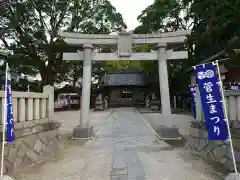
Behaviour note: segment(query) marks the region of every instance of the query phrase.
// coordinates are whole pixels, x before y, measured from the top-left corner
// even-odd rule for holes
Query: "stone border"
[[[54,156],[59,152],[60,146],[60,137],[58,133],[58,130],[61,124],[57,122],[50,122],[52,123],[39,124],[34,127],[27,128],[23,129],[26,133],[25,129],[29,130],[29,135],[25,133],[18,135],[14,143],[5,145],[4,162],[5,166],[4,169],[4,173],[11,173],[19,170],[23,168],[43,161]],[[37,132],[33,133],[31,130],[35,128]],[[21,131],[21,129],[15,131]]]
[[[153,132],[153,134],[157,135],[156,136],[156,141],[159,140],[161,140],[161,137],[159,135],[153,128],[150,124],[141,114],[138,110],[135,110],[135,111],[139,116],[141,119],[146,125],[149,130]]]
[[[206,122],[204,121],[191,121],[190,124],[191,127],[194,128],[202,129],[206,129]],[[229,120],[231,131],[232,133],[237,131],[240,130],[240,121],[235,120],[231,120],[230,122]],[[240,134],[239,135],[240,137]]]
[[[47,119],[43,120],[29,121],[23,122],[19,122],[15,123],[15,137],[17,138],[22,137],[33,134],[38,133],[45,131],[51,130],[53,129],[58,128],[62,125],[59,123],[55,122],[51,122],[49,123]],[[2,128],[0,127],[1,128],[0,139],[1,141],[2,139]]]
[[[31,127],[35,126],[39,124],[44,124],[49,122],[50,121],[46,118],[42,119],[35,120],[25,121],[20,122],[22,121],[20,121],[14,122],[14,127],[15,129],[19,129]],[[0,128],[1,133],[2,131],[2,126],[3,126],[1,123]]]
[[[201,121],[194,121],[190,122],[191,127],[189,136],[187,138],[186,136],[188,146],[190,147],[197,152],[205,159],[214,163],[218,165],[224,170],[228,172],[232,172],[234,169],[232,161],[232,156],[230,148],[230,145],[228,140],[222,141],[212,141],[208,140],[208,131],[207,133],[205,122]],[[231,129],[235,156],[238,169],[240,169],[240,145],[236,147],[236,143],[240,142],[240,136],[239,132],[240,126],[240,122],[238,121],[231,121],[231,126],[230,124]]]

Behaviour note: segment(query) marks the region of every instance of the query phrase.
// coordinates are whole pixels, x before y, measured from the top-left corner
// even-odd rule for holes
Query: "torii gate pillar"
[[[92,68],[92,56],[93,46],[90,44],[84,44],[83,47],[83,59],[84,57],[83,66],[83,74],[82,91],[81,110],[80,115],[80,119],[79,126],[75,127],[73,131],[73,139],[79,139],[81,136],[81,139],[85,138],[89,138],[92,136],[93,132],[93,128],[91,126],[90,128],[89,120],[90,100],[91,90],[91,86],[92,72],[91,74]]]
[[[159,82],[161,98],[161,103],[162,115],[165,116],[170,115],[171,113],[170,97],[169,90],[168,73],[167,60],[166,51],[165,51],[167,44],[163,43],[158,43],[158,66],[159,78]]]

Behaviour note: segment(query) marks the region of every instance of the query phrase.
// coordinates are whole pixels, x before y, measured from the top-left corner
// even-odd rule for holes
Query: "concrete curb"
[[[157,139],[155,140],[163,140],[159,135],[152,127],[142,115],[136,110],[134,111],[140,116],[141,120],[143,120],[146,125],[149,129],[150,130],[155,134]]]
[[[87,142],[86,142],[84,146],[89,142],[91,141],[92,139],[92,141],[96,139],[97,138],[96,134],[98,131],[101,125],[97,128],[95,128],[95,131],[93,128],[93,134],[90,139],[87,140],[91,140]],[[117,112],[115,110],[111,110],[111,111],[107,117],[103,124],[107,122],[108,122],[108,120]]]
[[[146,124],[149,129],[156,134],[157,138],[161,140],[181,140],[182,138],[181,137],[175,138],[164,138],[159,135],[152,127],[147,121],[141,114],[141,113],[136,110],[136,112]]]
[[[4,176],[0,178],[0,180],[14,180],[14,179],[7,175],[2,175]]]
[[[228,176],[223,180],[240,180],[240,175],[238,172],[237,176],[235,172],[233,173],[228,174]]]
[[[103,123],[103,124],[109,121],[107,120],[109,119],[117,112],[115,110],[111,110],[111,111],[107,117],[107,118]],[[97,128],[94,129],[96,130],[92,133],[94,133],[93,137],[94,139],[95,135],[99,129],[101,125]]]

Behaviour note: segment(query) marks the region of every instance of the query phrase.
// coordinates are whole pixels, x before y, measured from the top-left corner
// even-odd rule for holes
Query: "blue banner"
[[[196,72],[197,82],[199,89],[201,97],[202,106],[206,123],[206,124],[208,131],[208,139],[211,140],[224,140],[228,139],[228,135],[227,124],[224,117],[225,117],[221,100],[221,94],[220,89],[218,83],[217,73],[216,66],[214,65],[208,65],[210,64],[202,66],[197,66],[195,70]]]
[[[192,108],[194,119],[196,119],[196,85],[189,85],[191,94],[191,100]]]
[[[7,114],[6,131],[6,139],[7,143],[10,143],[14,141],[15,140],[14,129],[14,124],[13,113],[12,96],[11,79],[10,74],[8,74],[7,77],[7,85],[5,91],[7,91],[7,106],[6,111],[7,109]]]
[[[226,90],[234,90],[239,91],[240,89],[240,83],[230,82],[225,83],[226,85]]]

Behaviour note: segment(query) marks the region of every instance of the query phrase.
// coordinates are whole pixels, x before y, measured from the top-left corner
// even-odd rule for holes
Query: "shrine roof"
[[[196,65],[200,64],[204,64],[215,61],[215,60],[224,59],[228,57],[228,52],[227,54],[228,49],[234,49],[230,46],[233,46],[233,44],[239,42],[240,38],[238,37],[234,37],[236,38],[231,39],[224,48],[221,48],[223,49],[210,56],[204,59],[197,64]],[[193,67],[189,68],[186,72],[187,73],[192,73],[193,71]],[[224,64],[224,62],[219,62],[222,63]]]
[[[121,71],[119,72],[115,72],[107,73],[102,79],[100,86],[137,86],[146,86],[149,82],[148,76],[146,73],[138,71]]]

